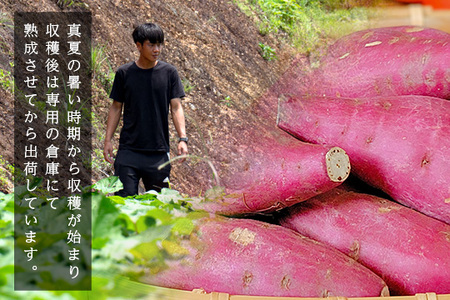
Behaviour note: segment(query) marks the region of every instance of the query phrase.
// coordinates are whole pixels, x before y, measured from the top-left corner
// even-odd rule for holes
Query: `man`
[[[114,100],[109,110],[104,147],[104,159],[110,163],[114,163],[115,175],[119,177],[124,187],[117,195],[124,197],[138,194],[139,179],[142,179],[146,190],[155,190],[159,192],[162,188],[167,187],[171,168],[169,164],[160,171],[157,167],[169,160],[169,110],[171,113],[173,122],[179,137],[177,155],[184,155],[188,153],[184,113],[181,100],[185,95],[183,86],[175,67],[157,59],[164,44],[164,33],[158,25],[151,23],[146,23],[135,28],[132,35],[140,56],[136,61],[125,64],[117,70],[110,97]],[[111,141],[121,116],[123,107],[123,127],[121,131],[117,156],[113,162],[113,147]]]

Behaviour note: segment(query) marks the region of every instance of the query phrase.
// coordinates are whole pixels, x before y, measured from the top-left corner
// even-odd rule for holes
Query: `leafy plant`
[[[339,37],[357,29],[363,28],[367,22],[369,11],[363,7],[359,7],[354,5],[350,7],[340,4],[340,1],[334,0],[322,0],[318,1],[302,0],[234,0],[234,2],[247,16],[252,17],[259,28],[262,35],[270,33],[278,34],[286,38],[289,43],[303,53],[309,54],[315,51],[326,43],[327,39],[333,39]],[[360,2],[375,2],[368,0],[361,0]]]
[[[3,167],[0,167],[0,188],[8,187],[8,186],[11,182],[12,174],[14,174],[14,166],[7,161],[1,154],[0,157],[0,165]]]
[[[150,193],[133,197],[105,196],[123,188],[119,179],[112,176],[99,181],[91,187],[84,187],[83,201],[92,200],[92,291],[63,291],[15,292],[13,280],[14,264],[12,266],[14,241],[14,194],[6,194],[0,193],[0,254],[0,299],[45,299],[56,300],[83,299],[158,299],[157,294],[152,298],[154,287],[129,280],[140,276],[144,269],[158,272],[166,267],[165,262],[166,258],[177,259],[188,253],[181,243],[182,239],[187,239],[195,230],[194,219],[204,216],[202,213],[192,210],[189,199],[185,198],[176,190],[164,189],[159,193]],[[55,220],[46,220],[41,217],[43,222],[55,222]],[[22,189],[16,189],[20,194]]]
[[[61,8],[68,8],[73,6],[76,7],[87,7],[87,5],[83,2],[80,0],[56,0],[56,4]]]
[[[227,96],[223,99],[219,101],[224,104],[228,107],[231,107],[233,102],[234,101],[232,101],[230,96]]]
[[[0,83],[2,87],[6,90],[11,92],[12,94],[14,91],[14,78],[11,73],[11,72],[6,70],[0,69]]]
[[[277,58],[275,53],[276,53],[274,49],[269,46],[262,43],[259,43],[260,48],[261,50],[261,54],[264,59],[270,61]]]
[[[9,28],[12,29],[14,28],[13,21],[5,12],[0,12],[0,24]]]
[[[262,0],[258,0],[257,2],[268,18],[271,24],[270,28],[274,30],[280,29],[284,31],[289,33],[293,28],[296,22],[300,20],[302,12],[302,8],[296,0],[272,0],[268,1]]]
[[[184,78],[183,80],[182,78],[182,83],[185,91],[186,93],[190,93],[195,87],[195,85],[191,84],[191,83],[188,79]]]
[[[104,63],[107,62],[108,57],[107,56],[105,48],[107,48],[105,46],[97,45],[91,50],[91,56],[92,68],[93,78],[95,78],[100,72]]]
[[[109,94],[111,90],[115,75],[115,73],[109,61],[109,57],[107,53],[107,46],[103,45],[97,45],[91,49],[91,65],[92,71],[93,77],[92,75],[92,80],[98,79],[101,83],[106,92]]]
[[[93,214],[93,241],[94,257],[104,260],[106,255],[109,262],[106,271],[110,272],[113,263],[116,272],[125,271],[128,276],[138,277],[143,267],[155,273],[166,268],[165,261],[167,257],[176,258],[185,254],[187,250],[181,246],[180,241],[191,234],[195,229],[193,220],[202,215],[192,210],[188,199],[181,196],[177,190],[164,189],[159,193],[148,193],[132,197],[123,198],[119,196],[100,196],[95,200]],[[99,196],[116,191],[123,187],[117,177],[112,176],[96,183],[93,187],[101,192]]]

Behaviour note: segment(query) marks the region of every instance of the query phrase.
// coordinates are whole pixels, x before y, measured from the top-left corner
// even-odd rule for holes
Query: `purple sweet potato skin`
[[[319,97],[287,98],[280,103],[278,126],[305,141],[320,143],[332,143],[344,149],[350,157],[353,171],[364,181],[382,190],[401,203],[450,224],[450,155],[448,155],[450,147],[450,102],[444,99],[422,96],[390,96],[392,97],[358,98],[351,99],[345,98]]]
[[[355,32],[340,39],[330,46],[327,54],[322,60],[319,67],[313,73],[308,93],[312,95],[346,97],[369,97],[391,95],[422,95],[450,99],[450,34],[436,29],[407,26],[378,28]]]
[[[226,172],[220,172],[221,185],[225,187],[223,195],[219,195],[196,204],[196,208],[224,215],[238,215],[275,211],[302,201],[329,190],[341,184],[341,182],[333,182],[327,174],[326,161],[326,154],[332,147],[302,142],[296,139],[277,128],[279,132],[275,135],[261,135],[256,142],[248,141],[239,148],[238,152],[233,154],[235,158],[227,165]]]
[[[185,246],[191,250],[191,254],[180,260],[169,262],[169,268],[155,275],[148,275],[144,281],[155,285],[186,290],[203,289],[207,292],[222,292],[234,295],[321,297],[330,296],[373,296],[386,295],[387,289],[383,280],[357,262],[334,249],[325,246],[298,234],[292,230],[276,225],[249,219],[232,219],[222,218],[205,219],[199,223],[196,238],[192,238]]]
[[[352,257],[375,272],[385,280],[391,292],[396,295],[412,295],[419,293],[434,292],[440,294],[450,293],[450,226],[445,223],[429,217],[392,201],[370,195],[344,191],[339,188],[287,209],[286,213],[282,219],[281,224],[300,233],[329,245]]]

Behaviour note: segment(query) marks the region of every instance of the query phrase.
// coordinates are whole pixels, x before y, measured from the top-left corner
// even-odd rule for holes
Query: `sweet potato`
[[[231,153],[227,163],[216,163],[219,182],[216,187],[206,193],[202,199],[207,199],[199,203],[195,203],[194,207],[225,215],[232,215],[274,211],[302,201],[340,185],[348,176],[350,169],[349,159],[343,150],[338,148],[312,144],[301,142],[277,128],[270,133],[266,132],[264,134],[254,129],[245,132],[241,132],[239,138],[243,142],[235,153]],[[241,138],[248,132],[253,133],[246,139]]]
[[[440,294],[450,293],[450,226],[392,201],[366,194],[342,191],[338,188],[292,207],[286,209],[281,224],[311,238],[332,246],[355,259],[359,262],[372,270],[385,280],[389,287],[391,293],[399,295],[413,295],[417,293],[434,292]]]
[[[373,296],[388,295],[388,290],[383,280],[357,262],[334,249],[307,238],[287,228],[251,219],[236,219],[218,217],[201,219],[197,224],[195,235],[191,235],[190,239],[181,244],[185,249],[189,249],[188,254],[182,258],[167,261],[168,268],[154,275],[148,274],[140,280],[146,283],[166,287],[186,290],[203,289],[207,292],[221,292],[241,295],[318,297],[335,296]]]
[[[450,99],[450,34],[435,29],[407,26],[378,28],[359,31],[343,37],[330,46],[327,54],[321,62],[319,67],[312,74],[308,93],[312,95],[351,97],[369,97],[389,95],[422,95]]]
[[[353,170],[362,180],[383,191],[399,202],[450,224],[450,158],[449,154],[450,144],[450,101],[438,98],[423,96],[393,96],[358,99],[324,97],[280,98],[278,123],[279,127],[309,142],[333,144],[343,148],[349,155]]]

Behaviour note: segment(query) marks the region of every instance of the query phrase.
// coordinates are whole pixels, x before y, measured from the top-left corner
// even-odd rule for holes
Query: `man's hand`
[[[186,137],[185,119],[184,115],[184,111],[182,107],[181,100],[180,98],[172,98],[170,104],[172,117],[174,125],[179,137],[182,138]],[[177,151],[178,156],[182,155],[187,155],[188,151],[187,142],[182,140],[178,142]],[[182,162],[186,161],[182,158]]]
[[[112,140],[114,132],[118,125],[121,115],[123,103],[114,100],[109,110],[108,115],[106,132],[105,136],[104,149],[103,153],[105,161],[106,161],[112,164],[114,162]]]
[[[103,154],[104,156],[105,161],[106,161],[112,164],[114,163],[113,151],[113,147],[111,141],[105,141]]]
[[[188,154],[188,150],[187,143],[183,141],[178,142],[177,153],[180,157],[180,155],[186,155]],[[186,159],[182,159],[182,162],[186,161],[184,160]]]

